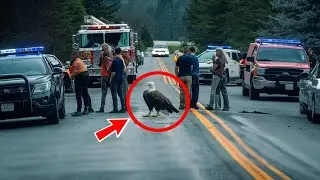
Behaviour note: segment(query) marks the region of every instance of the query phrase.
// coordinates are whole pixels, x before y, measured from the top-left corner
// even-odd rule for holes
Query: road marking
[[[159,57],[159,61],[158,61],[162,66],[164,71],[166,71],[170,73],[171,73],[167,68],[161,59]],[[169,81],[170,84],[174,86],[177,85],[177,82],[174,80],[168,77]]]
[[[222,146],[230,155],[233,159],[237,161],[242,167],[256,179],[274,179],[266,173],[251,161],[236,148],[219,130],[204,116],[198,111],[194,109],[190,109],[193,113],[201,122],[207,129],[211,134]]]
[[[281,171],[279,170],[275,167],[270,164],[260,156],[256,153],[244,143],[240,137],[229,127],[226,124],[222,119],[213,113],[205,109],[205,107],[199,102],[196,104],[210,116],[214,119],[231,135],[241,147],[245,149],[252,157],[256,159],[262,164],[267,167],[272,171],[281,177],[282,179],[289,180],[290,178]],[[165,69],[165,70],[169,71],[168,70],[165,66],[162,60],[160,60],[163,65],[164,65]],[[180,92],[176,87],[175,89],[179,94]],[[212,124],[211,124],[212,126],[214,125]]]
[[[165,71],[163,66],[164,65],[160,63],[160,59],[158,58],[155,59],[157,60],[161,70],[164,71]],[[165,84],[168,84],[167,77],[166,76],[162,76]]]

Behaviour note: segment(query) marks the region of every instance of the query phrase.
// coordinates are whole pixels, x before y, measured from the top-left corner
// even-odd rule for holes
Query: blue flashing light
[[[299,46],[303,44],[302,43],[300,40],[296,39],[276,39],[262,38],[258,38],[254,41],[257,43],[261,43],[261,44],[265,43],[270,44],[280,44],[295,45]]]
[[[212,45],[208,45],[207,48],[210,49],[215,49],[219,48],[226,49],[232,49],[232,46],[218,46]]]
[[[38,53],[44,51],[44,47],[40,46],[41,47],[34,47],[22,48],[12,49],[8,49],[0,50],[0,54],[18,54],[23,53],[38,52]]]

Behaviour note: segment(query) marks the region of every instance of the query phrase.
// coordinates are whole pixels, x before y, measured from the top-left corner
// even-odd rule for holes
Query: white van
[[[228,64],[226,66],[226,70],[228,79],[228,83],[234,83],[238,85],[242,85],[242,82],[240,76],[240,66],[241,52],[237,50],[231,49],[233,47],[227,46],[208,46],[207,50],[198,55],[199,63],[200,76],[199,79],[200,82],[208,84],[211,83],[212,79],[212,64],[207,64],[207,62],[211,60],[212,56],[216,53],[215,49],[219,47],[224,49],[223,50],[228,60]]]

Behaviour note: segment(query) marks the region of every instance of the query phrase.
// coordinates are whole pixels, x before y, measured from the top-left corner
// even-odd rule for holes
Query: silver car
[[[318,63],[313,70],[309,73],[302,73],[300,77],[300,84],[299,101],[299,105],[300,113],[303,114],[307,114],[307,119],[315,123],[319,123],[320,121],[320,66]]]

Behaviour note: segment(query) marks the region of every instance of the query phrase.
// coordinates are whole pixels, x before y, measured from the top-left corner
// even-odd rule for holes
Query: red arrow
[[[116,136],[118,139],[127,125],[130,119],[128,118],[121,118],[119,119],[107,119],[111,125],[110,125],[95,132],[95,135],[98,141],[101,142],[105,139],[107,138],[115,132],[116,134]]]

